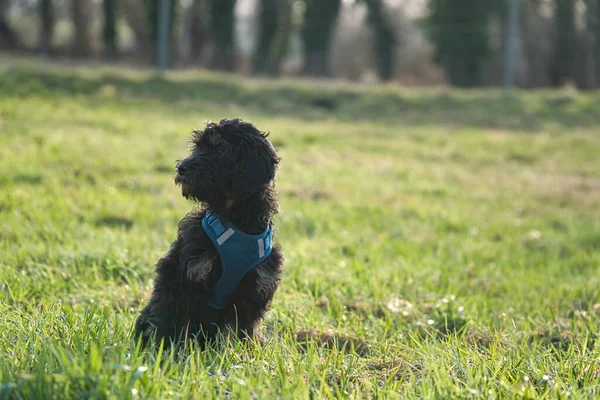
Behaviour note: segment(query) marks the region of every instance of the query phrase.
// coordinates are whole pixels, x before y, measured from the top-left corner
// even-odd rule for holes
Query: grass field
[[[408,90],[397,87],[363,88],[339,84],[255,81],[206,73],[174,73],[160,80],[143,71],[79,68],[0,59],[0,399],[69,398],[391,398],[598,398],[600,389],[600,94],[561,92],[516,93],[508,97],[497,91]],[[188,134],[205,120],[241,116],[268,131],[283,160],[277,184],[282,207],[275,234],[287,257],[284,278],[263,326],[267,344],[227,343],[202,352],[193,346],[165,352],[139,350],[131,336],[133,322],[150,289],[154,265],[175,237],[177,222],[191,207],[173,184],[174,161],[186,154]]]

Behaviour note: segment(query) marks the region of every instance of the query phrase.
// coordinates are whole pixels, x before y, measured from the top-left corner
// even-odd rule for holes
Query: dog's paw
[[[209,273],[211,272],[216,259],[215,255],[206,254],[202,256],[202,257],[190,260],[187,265],[187,277],[191,282],[196,283],[204,283],[208,277]]]
[[[143,344],[147,344],[155,333],[158,327],[145,315],[141,315],[137,320],[135,326],[135,332],[137,337],[142,339]]]

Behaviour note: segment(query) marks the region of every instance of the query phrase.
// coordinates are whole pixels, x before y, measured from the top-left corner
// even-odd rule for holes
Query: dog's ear
[[[238,162],[233,170],[234,176],[231,177],[231,184],[229,192],[230,197],[234,199],[245,199],[273,180],[275,176],[279,159],[273,147],[267,139],[264,138],[259,145],[248,146],[245,150],[243,156],[238,158]]]

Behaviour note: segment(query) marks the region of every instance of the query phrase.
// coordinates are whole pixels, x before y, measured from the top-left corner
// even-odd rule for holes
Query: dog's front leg
[[[260,322],[268,309],[268,306],[273,298],[279,282],[278,274],[274,272],[274,265],[269,261],[260,264],[245,277],[237,291],[238,297],[234,300],[235,310],[234,322],[232,327],[235,331],[240,339],[257,340],[262,343],[262,338],[259,331]]]
[[[135,324],[135,332],[137,337],[140,337],[145,345],[151,338],[155,333],[157,341],[158,340],[172,336],[171,328],[175,325],[175,319],[177,315],[178,291],[178,275],[179,255],[180,245],[179,241],[175,241],[166,255],[157,262],[156,269],[156,276],[152,294],[149,302],[143,309]]]
[[[135,323],[135,330],[136,336],[142,340],[142,345],[146,346],[157,329],[157,326],[151,315],[151,308],[149,304],[142,310]]]
[[[210,253],[207,251],[198,257],[191,258],[187,263],[187,278],[193,283],[206,285],[206,281],[217,259],[216,255]]]
[[[257,339],[260,340],[258,329],[259,321],[255,312],[257,310],[245,309],[236,309],[237,317],[235,323],[235,327],[229,328],[236,333],[237,337],[243,340],[253,340]]]

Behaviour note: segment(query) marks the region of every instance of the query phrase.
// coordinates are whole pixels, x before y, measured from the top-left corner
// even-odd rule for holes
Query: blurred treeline
[[[406,84],[425,85],[445,82],[462,87],[501,85],[503,76],[510,0],[169,0],[170,63],[172,67],[197,67],[267,76],[297,75],[340,78],[358,81],[396,80]],[[162,0],[0,0],[0,47],[1,51],[34,52],[47,57],[83,59],[97,59],[139,65],[155,65],[157,55],[157,29]],[[596,88],[600,83],[600,0],[520,0],[517,39],[517,85],[529,88],[572,84],[584,89]]]

